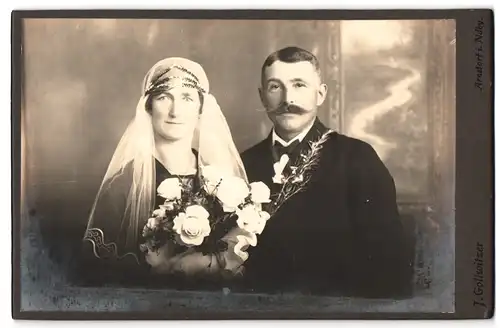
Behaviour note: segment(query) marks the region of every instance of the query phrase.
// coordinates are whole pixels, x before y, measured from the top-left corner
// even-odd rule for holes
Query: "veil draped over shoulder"
[[[202,109],[193,140],[193,147],[198,153],[198,166],[215,165],[226,173],[239,177],[248,182],[243,164],[231,135],[230,129],[216,100],[209,92],[209,81],[203,69],[199,64],[185,58],[174,57],[164,59],[155,64],[147,73],[142,84],[141,96],[137,104],[134,119],[130,122],[113,155],[101,184],[91,211],[84,239],[92,244],[94,255],[99,258],[121,258],[132,255],[139,263],[139,251],[138,238],[143,226],[151,214],[156,196],[155,145],[151,116],[146,109],[151,90],[161,87],[171,87],[177,85],[197,88],[202,97]],[[172,75],[174,71],[178,75]]]

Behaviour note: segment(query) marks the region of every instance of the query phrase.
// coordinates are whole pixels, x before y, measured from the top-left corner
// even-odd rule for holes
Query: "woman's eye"
[[[185,96],[184,99],[185,101],[192,102],[193,100],[193,98],[189,96]]]
[[[157,96],[156,99],[158,101],[162,101],[166,99],[167,97],[164,95],[159,95],[161,96]]]

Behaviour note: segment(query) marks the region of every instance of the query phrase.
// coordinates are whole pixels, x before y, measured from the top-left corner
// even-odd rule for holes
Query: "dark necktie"
[[[291,144],[287,146],[283,146],[280,142],[276,141],[275,141],[274,145],[274,149],[276,154],[278,158],[278,160],[280,159],[282,155],[287,154],[290,158],[293,152],[299,144],[300,143],[299,140],[296,140],[291,143]]]

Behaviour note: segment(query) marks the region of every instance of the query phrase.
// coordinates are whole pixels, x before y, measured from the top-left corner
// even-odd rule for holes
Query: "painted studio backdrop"
[[[270,132],[270,125],[261,109],[257,89],[260,82],[261,65],[268,54],[286,45],[296,45],[310,50],[318,56],[329,91],[327,100],[320,110],[320,118],[327,126],[370,143],[387,165],[395,180],[402,217],[407,228],[415,232],[415,284],[423,292],[433,286],[442,291],[453,281],[453,234],[455,93],[455,21],[226,21],[186,20],[113,20],[41,19],[25,21],[23,46],[24,64],[23,127],[23,208],[28,214],[22,229],[40,229],[44,254],[29,254],[34,257],[50,260],[51,265],[72,265],[67,260],[82,238],[92,203],[113,151],[128,122],[132,119],[144,74],[155,62],[165,57],[182,56],[200,62],[207,72],[213,92],[226,116],[238,148],[242,151],[265,137]]]

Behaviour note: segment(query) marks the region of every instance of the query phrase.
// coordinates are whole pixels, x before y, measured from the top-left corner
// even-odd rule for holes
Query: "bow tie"
[[[275,140],[274,147],[273,145],[275,151],[278,156],[278,158],[281,158],[282,155],[287,154],[289,157],[296,148],[299,145],[300,141],[298,140],[296,140],[291,143],[291,144],[287,146],[283,146],[280,142],[276,141]]]

